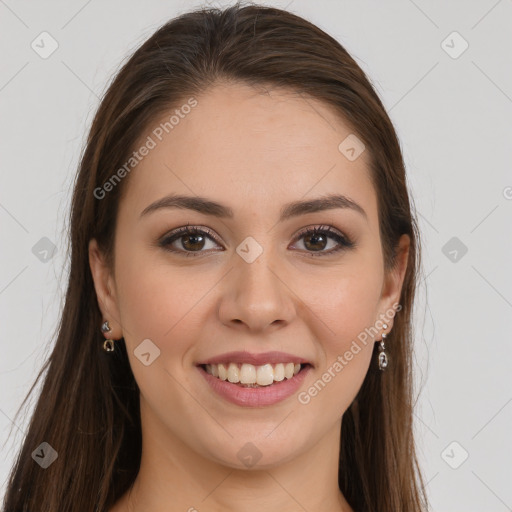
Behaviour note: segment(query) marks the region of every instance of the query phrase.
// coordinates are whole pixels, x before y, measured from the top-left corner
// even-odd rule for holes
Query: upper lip
[[[311,364],[308,360],[292,354],[283,352],[275,351],[255,354],[247,351],[234,351],[227,353],[221,354],[198,362],[197,365],[230,363],[251,364],[255,366],[260,366],[265,364],[290,363]]]

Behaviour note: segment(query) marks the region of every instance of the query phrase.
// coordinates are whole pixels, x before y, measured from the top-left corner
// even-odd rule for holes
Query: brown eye
[[[200,234],[193,234],[189,235],[182,235],[180,238],[182,239],[181,243],[184,249],[193,251],[200,250],[204,247],[205,243],[205,238]]]
[[[211,231],[187,226],[173,232],[166,236],[159,242],[159,246],[171,252],[182,253],[188,256],[197,256],[193,253],[203,253],[208,251],[203,250],[209,241],[217,243],[215,238]],[[211,249],[211,247],[206,247],[206,249]]]
[[[309,233],[304,236],[304,244],[306,248],[315,251],[319,251],[324,250],[328,242],[328,237],[321,233]]]
[[[186,256],[200,256],[213,250],[218,251],[215,247],[215,244],[220,245],[216,237],[212,231],[207,228],[200,229],[195,227],[185,226],[165,236],[157,245],[170,252],[182,254]],[[297,241],[303,240],[302,243],[305,249],[300,249],[311,256],[325,256],[330,255],[344,249],[355,247],[355,243],[330,226],[321,226],[318,227],[306,229],[296,237]],[[213,242],[214,247],[207,247],[208,242]],[[329,248],[330,242],[333,246]]]
[[[346,237],[329,226],[325,227],[321,226],[303,231],[297,238],[297,240],[303,239],[303,244],[307,251],[312,256],[332,254],[341,250],[351,248],[356,245]],[[331,250],[325,250],[329,243],[329,240],[336,242]]]

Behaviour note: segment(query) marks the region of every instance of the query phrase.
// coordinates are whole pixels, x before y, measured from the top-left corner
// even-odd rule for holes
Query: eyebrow
[[[161,209],[171,208],[188,209],[204,214],[220,218],[234,218],[234,211],[229,207],[204,197],[179,195],[168,195],[152,203],[143,210],[140,217],[142,217]],[[359,213],[367,220],[368,218],[364,209],[357,203],[345,195],[335,194],[310,200],[302,201],[295,201],[287,204],[281,209],[279,221],[284,221],[298,216],[325,210],[336,209],[350,209]]]

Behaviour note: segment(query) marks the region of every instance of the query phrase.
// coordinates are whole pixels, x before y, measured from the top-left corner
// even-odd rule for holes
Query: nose
[[[270,252],[265,251],[253,262],[249,263],[235,253],[234,258],[234,267],[227,275],[222,285],[220,302],[218,313],[220,321],[231,328],[236,328],[242,331],[257,333],[261,334],[271,329],[283,328],[291,322],[296,314],[294,295],[281,267],[276,262],[275,257],[270,256]]]

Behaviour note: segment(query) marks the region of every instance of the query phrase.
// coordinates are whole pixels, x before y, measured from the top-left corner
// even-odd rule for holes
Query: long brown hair
[[[263,87],[284,87],[324,102],[336,111],[366,145],[371,157],[371,178],[377,194],[380,230],[386,271],[394,268],[398,240],[403,233],[410,236],[409,258],[400,300],[402,308],[396,316],[386,344],[392,363],[383,373],[371,365],[359,393],[343,416],[339,465],[339,488],[355,511],[412,512],[427,510],[428,503],[416,454],[413,436],[412,323],[413,303],[420,267],[418,226],[411,212],[403,159],[395,130],[382,104],[364,72],[338,42],[311,23],[282,9],[238,4],[225,9],[203,9],[181,15],[160,27],[124,64],[105,93],[92,124],[75,181],[69,221],[70,263],[68,286],[53,351],[44,364],[20,409],[44,374],[44,381],[22,446],[11,472],[3,507],[5,512],[83,512],[108,510],[132,484],[138,472],[142,448],[138,388],[131,370],[122,338],[111,355],[102,349],[101,316],[89,266],[88,242],[95,237],[112,266],[114,231],[120,196],[129,176],[114,187],[103,201],[94,193],[126,162],[146,127],[164,112],[205,91],[221,79]],[[31,455],[45,441],[59,454],[56,460],[44,470]]]

